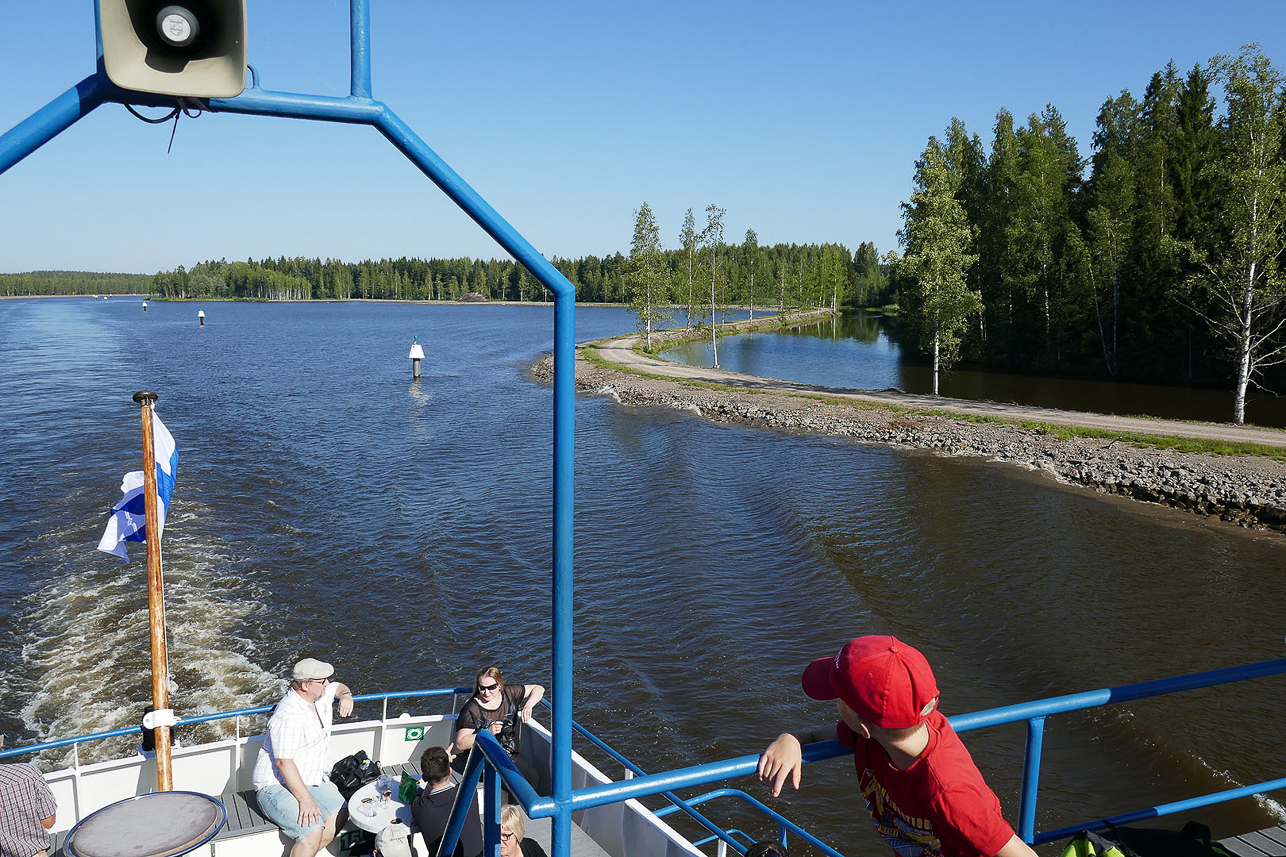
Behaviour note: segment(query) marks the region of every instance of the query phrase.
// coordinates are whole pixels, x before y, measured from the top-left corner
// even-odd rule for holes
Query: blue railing
[[[0,759],[38,753],[44,751],[106,739],[141,735],[143,728],[139,725],[83,735],[79,736],[0,750]],[[472,693],[472,687],[458,688],[444,688],[399,692],[359,695],[354,696],[354,703],[407,698],[466,695]],[[263,715],[271,712],[274,706],[268,705],[182,718],[176,722],[175,728],[245,716]]]
[[[821,851],[834,857],[843,857],[823,842],[773,810],[740,791],[724,789],[700,797],[686,800],[669,791],[661,792],[660,795],[672,804],[654,813],[659,817],[676,812],[683,812],[711,832],[711,836],[693,842],[698,847],[711,841],[721,840],[743,854],[747,848],[736,839],[738,835],[750,839],[745,833],[737,829],[723,829],[694,808],[695,804],[724,793],[742,795],[759,811],[777,823],[781,842],[785,844],[785,831],[791,830]],[[634,776],[647,776],[642,769],[573,719],[572,724],[574,730],[620,764]]]
[[[1182,812],[1251,795],[1286,788],[1286,778],[1272,780],[1176,802],[1151,806],[1107,818],[1039,833],[1035,833],[1035,824],[1045,720],[1047,716],[1286,673],[1286,659],[1277,659],[1235,667],[1067,695],[962,715],[948,718],[958,733],[997,725],[1025,721],[1028,725],[1017,835],[1029,843],[1038,844],[1068,837],[1083,829],[1102,829],[1111,824],[1125,824]]]
[[[1165,804],[1159,804],[1103,819],[1090,820],[1068,827],[1036,833],[1035,824],[1045,718],[1053,715],[1286,673],[1286,658],[1236,667],[1056,697],[956,716],[948,719],[959,733],[1021,721],[1028,724],[1019,819],[1019,836],[1032,845],[1066,838],[1079,831],[1159,817],[1286,787],[1286,777]],[[804,837],[823,852],[837,857],[838,853],[756,799],[736,789],[720,789],[689,799],[676,798],[672,791],[756,773],[759,755],[747,756],[582,788],[570,794],[571,809],[581,810],[625,800],[656,795],[667,796],[675,806],[657,811],[658,817],[681,811],[706,821],[693,807],[710,799],[733,796],[778,823],[783,842],[788,831]],[[535,818],[554,815],[559,809],[554,800],[536,795],[491,735],[481,732],[479,745],[486,764]],[[835,740],[805,745],[803,759],[809,763],[851,753]],[[579,725],[575,729],[634,772],[642,774],[638,768]],[[483,759],[476,756],[470,760],[474,787],[482,776]],[[728,831],[718,831],[719,838],[745,852]],[[449,844],[453,845],[459,827],[451,827]]]
[[[777,841],[784,845],[788,845],[788,834],[793,834],[807,842],[820,852],[831,857],[844,857],[841,853],[830,847],[806,830],[740,789],[723,788],[708,792],[687,800],[686,805],[694,805],[720,798],[733,798],[742,802],[755,811],[776,822],[778,831]],[[680,807],[667,807],[654,812],[659,817],[664,817],[677,811]],[[746,848],[738,846],[743,854]],[[729,834],[735,832],[730,829]],[[744,835],[741,831],[735,831]]]
[[[1028,723],[1018,830],[1020,837],[1035,845],[1065,838],[1083,829],[1094,829],[1168,815],[1252,795],[1286,788],[1286,777],[1144,808],[1106,818],[1037,833],[1035,825],[1045,718],[1049,716],[1286,673],[1286,658],[1259,663],[1074,694],[949,717],[957,733],[1019,722]],[[721,828],[694,807],[721,797],[735,799],[777,824],[780,842],[792,834],[832,857],[842,857],[838,852],[749,794],[738,789],[721,788],[690,798],[678,798],[674,790],[755,774],[759,758],[757,754],[650,775],[574,720],[574,730],[633,774],[633,778],[588,786],[570,793],[572,810],[582,810],[633,798],[661,796],[672,804],[655,812],[660,818],[682,811],[711,833],[702,843],[718,838],[744,854],[743,832]],[[558,810],[553,798],[538,795],[489,732],[478,734],[480,753],[472,755],[465,773],[466,792],[480,784],[495,791],[495,815],[488,814],[487,830],[494,826],[498,838],[499,786],[502,781],[533,818],[554,816]],[[128,727],[0,751],[1,759],[93,741],[140,734],[140,727]],[[356,696],[355,702],[467,695],[472,689],[454,687]],[[176,725],[181,726],[269,713],[270,705],[184,718]],[[834,740],[806,745],[803,760],[808,763],[850,754]]]

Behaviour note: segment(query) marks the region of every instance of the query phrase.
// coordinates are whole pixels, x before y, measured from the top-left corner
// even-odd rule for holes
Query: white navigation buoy
[[[421,361],[425,355],[422,347],[418,342],[418,335],[414,339],[408,357],[413,361],[413,379],[418,380],[421,376]]]
[[[199,325],[203,327],[205,322],[205,314],[203,310],[199,310],[198,315]]]

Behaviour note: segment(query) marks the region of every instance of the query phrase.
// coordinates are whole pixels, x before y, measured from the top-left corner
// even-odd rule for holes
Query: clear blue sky
[[[1173,59],[1181,71],[1257,40],[1279,66],[1286,66],[1286,2],[958,2],[876,3],[686,2],[433,3],[416,0],[372,0],[373,95],[388,104],[547,257],[628,251],[635,208],[646,199],[658,217],[665,246],[675,247],[684,212],[714,203],[726,209],[725,239],[739,242],[752,227],[762,242],[875,242],[882,252],[894,246],[915,157],[957,115],[989,144],[996,110],[1006,106],[1019,121],[1053,103],[1088,156],[1095,115],[1104,100],[1126,88],[1139,97],[1152,73]],[[171,126],[144,125],[114,105],[100,108],[0,178],[0,272],[58,268],[149,272],[206,259],[297,255],[340,258],[504,256],[501,250],[372,129],[214,114],[180,122],[172,154],[165,154]],[[7,130],[93,70],[93,0],[8,0],[0,33],[0,65],[7,87],[0,99],[0,130]],[[266,89],[339,95],[348,93],[347,0],[249,0],[249,55]]]

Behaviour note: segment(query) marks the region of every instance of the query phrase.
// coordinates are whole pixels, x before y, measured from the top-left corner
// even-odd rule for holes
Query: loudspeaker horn
[[[194,98],[239,96],[245,86],[247,30],[245,0],[114,0],[98,0],[100,33],[106,74],[119,87],[135,91]]]

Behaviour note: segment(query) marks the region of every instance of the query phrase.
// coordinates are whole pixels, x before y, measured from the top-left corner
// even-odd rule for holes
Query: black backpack
[[[1191,820],[1181,831],[1108,825],[1107,829],[1094,832],[1084,831],[1073,838],[1063,853],[1063,857],[1234,857],[1231,852],[1218,843],[1212,842],[1209,827]]]
[[[331,781],[337,788],[346,801],[364,785],[379,778],[380,772],[378,763],[370,760],[364,751],[359,751],[338,761],[331,770],[329,777]]]

